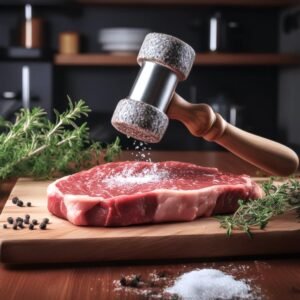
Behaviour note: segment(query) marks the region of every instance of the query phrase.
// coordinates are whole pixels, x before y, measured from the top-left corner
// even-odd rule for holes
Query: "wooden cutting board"
[[[135,226],[120,228],[107,228],[77,227],[64,220],[51,216],[47,209],[46,187],[50,182],[40,182],[27,179],[21,179],[16,184],[0,216],[0,260],[5,263],[44,263],[73,262],[129,260],[164,259],[187,258],[203,258],[250,255],[289,254],[300,253],[300,223],[295,214],[291,213],[280,216],[271,221],[265,230],[256,230],[252,240],[244,232],[235,232],[230,238],[226,236],[224,229],[220,228],[218,220],[211,218],[202,218],[192,222],[175,223],[155,225]],[[8,229],[2,229],[7,217],[23,217],[28,214],[33,218],[41,220],[47,216],[50,220],[47,230],[36,229],[31,231],[27,228],[20,230],[13,230],[10,224]],[[25,202],[31,201],[33,207],[19,207],[11,203],[11,198],[17,196]]]

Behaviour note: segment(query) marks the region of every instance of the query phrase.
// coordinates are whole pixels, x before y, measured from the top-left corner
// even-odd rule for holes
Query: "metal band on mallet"
[[[177,85],[178,81],[176,74],[169,69],[165,67],[154,62],[149,61],[145,61],[142,66],[134,84],[128,97],[129,99],[143,102],[154,106],[165,113]]]

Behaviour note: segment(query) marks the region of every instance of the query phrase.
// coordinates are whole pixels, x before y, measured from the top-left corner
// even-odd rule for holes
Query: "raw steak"
[[[219,213],[231,213],[237,209],[237,199],[254,199],[262,196],[262,189],[246,175],[236,175],[220,172],[215,168],[207,168],[188,163],[168,161],[155,163],[147,162],[121,162],[109,163],[59,179],[49,185],[47,192],[48,196],[48,208],[50,212],[59,217],[64,218],[76,225],[109,226],[124,226],[134,224],[167,222],[172,221],[190,221],[201,216],[208,216]]]

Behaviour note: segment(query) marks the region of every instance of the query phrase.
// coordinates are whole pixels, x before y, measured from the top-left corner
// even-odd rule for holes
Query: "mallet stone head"
[[[172,36],[159,33],[150,33],[145,38],[138,55],[137,60],[141,68],[139,73],[128,97],[119,101],[112,118],[112,125],[119,131],[129,136],[142,141],[152,143],[156,143],[160,141],[166,131],[168,124],[168,119],[166,112],[176,88],[178,82],[186,79],[192,67],[194,61],[195,55],[194,49],[184,42]]]

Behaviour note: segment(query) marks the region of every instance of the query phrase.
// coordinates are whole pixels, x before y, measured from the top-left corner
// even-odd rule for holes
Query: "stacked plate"
[[[99,30],[98,41],[101,45],[101,50],[105,51],[114,52],[138,52],[141,46],[145,36],[151,31],[145,28],[128,28],[124,27],[122,28],[106,28]]]

